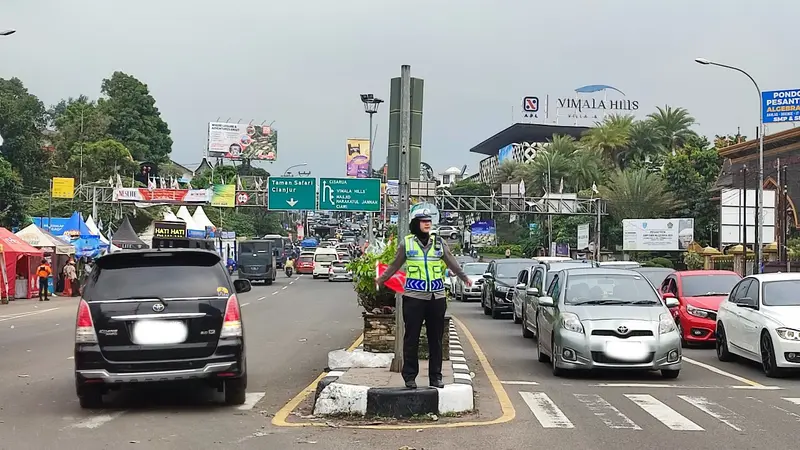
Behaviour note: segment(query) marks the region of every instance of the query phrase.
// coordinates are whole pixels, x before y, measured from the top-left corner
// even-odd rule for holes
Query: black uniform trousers
[[[437,381],[442,379],[442,362],[444,323],[445,313],[448,305],[445,298],[434,298],[430,299],[426,300],[403,296],[403,318],[405,325],[402,374],[404,381],[415,380],[419,372],[419,365],[418,356],[420,335],[423,323],[425,323],[429,349],[429,371],[428,375],[430,381]]]

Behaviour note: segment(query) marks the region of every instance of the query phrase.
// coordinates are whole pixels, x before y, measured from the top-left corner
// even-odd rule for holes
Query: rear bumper
[[[175,370],[123,373],[118,373],[110,372],[104,369],[86,370],[76,370],[76,376],[84,381],[93,380],[101,380],[105,383],[111,384],[126,383],[160,382],[173,381],[182,381],[194,379],[208,378],[221,373],[238,372],[237,367],[238,363],[233,361],[228,362],[216,363],[210,363],[199,369]]]
[[[274,280],[276,275],[271,272],[264,274],[248,274],[239,272],[238,277],[240,279],[244,279],[254,281],[259,281]]]

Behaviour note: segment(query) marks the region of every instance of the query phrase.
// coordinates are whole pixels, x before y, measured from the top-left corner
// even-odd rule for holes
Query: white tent
[[[34,223],[15,233],[15,235],[33,247],[50,249],[54,253],[64,255],[71,255],[77,253],[74,246],[38,228]]]
[[[154,235],[154,222],[147,227],[145,231],[138,236],[144,243],[148,245],[148,247],[152,248],[152,242]],[[180,221],[176,217],[176,221]]]
[[[85,222],[86,225],[91,234],[98,236],[100,240],[103,244],[108,245],[112,252],[121,250],[118,247],[110,243],[108,239],[102,234],[97,226],[94,221],[92,216],[90,215]]]
[[[181,220],[169,209],[166,209],[166,210],[163,215],[163,220],[165,221],[172,222],[176,222]]]
[[[204,229],[208,227],[216,228],[214,224],[209,220],[202,207],[203,206],[198,206],[192,216],[196,224]]]
[[[183,220],[186,224],[187,230],[205,231],[205,228],[200,226],[196,223],[186,207],[187,206],[181,206],[176,216],[178,219]]]

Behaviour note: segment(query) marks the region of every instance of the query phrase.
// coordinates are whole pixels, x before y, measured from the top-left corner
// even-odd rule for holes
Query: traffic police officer
[[[465,274],[445,243],[440,237],[431,234],[432,222],[430,211],[426,209],[412,213],[410,228],[411,233],[399,242],[395,259],[387,269],[376,281],[380,286],[406,264],[406,279],[403,296],[403,318],[405,327],[402,375],[407,388],[417,388],[415,380],[419,372],[418,352],[420,333],[424,321],[429,348],[429,378],[430,386],[440,388],[444,387],[442,376],[442,340],[444,331],[444,318],[447,306],[444,285],[446,267],[448,268],[468,286],[472,283]]]

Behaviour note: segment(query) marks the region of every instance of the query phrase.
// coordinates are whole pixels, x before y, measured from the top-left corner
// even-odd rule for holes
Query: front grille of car
[[[625,334],[621,334],[614,330],[593,330],[591,334],[595,336],[606,336],[615,337],[623,339],[626,339],[630,337],[646,337],[653,336],[653,332],[649,330],[633,330]]]
[[[642,360],[636,361],[625,361],[612,358],[603,353],[604,352],[591,351],[593,362],[604,364],[632,364],[649,363],[653,361],[654,357],[654,352],[648,353],[646,357]]]

